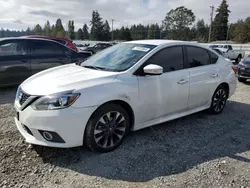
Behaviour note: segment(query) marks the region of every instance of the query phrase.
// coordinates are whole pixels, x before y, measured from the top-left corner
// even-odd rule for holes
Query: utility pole
[[[209,7],[212,9],[210,16],[211,16],[211,20],[209,32],[209,35],[208,44],[211,40],[211,36],[212,28],[213,16],[214,8],[215,8],[213,5]]]
[[[112,19],[112,40],[113,42],[114,38],[113,25],[114,19]]]
[[[226,41],[226,45],[228,43],[229,33],[230,29],[230,25],[228,25],[227,34]]]

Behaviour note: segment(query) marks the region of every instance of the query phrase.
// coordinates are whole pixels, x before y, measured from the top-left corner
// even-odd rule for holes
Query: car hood
[[[65,65],[45,70],[32,76],[23,82],[20,86],[23,91],[31,95],[47,95],[59,92],[76,89],[76,90],[85,88],[86,87],[90,87],[94,85],[101,84],[113,80],[117,76],[117,72],[112,72],[97,70],[86,68],[73,64],[68,64],[70,65]]]

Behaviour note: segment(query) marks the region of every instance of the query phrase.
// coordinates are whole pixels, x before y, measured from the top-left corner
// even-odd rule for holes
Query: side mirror
[[[163,72],[163,68],[161,66],[153,64],[150,64],[146,66],[143,68],[144,73],[147,75],[161,75]]]

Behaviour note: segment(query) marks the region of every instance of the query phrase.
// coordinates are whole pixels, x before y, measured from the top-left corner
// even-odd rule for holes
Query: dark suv
[[[88,53],[78,53],[72,50],[57,42],[51,40],[43,39],[21,38],[8,38],[0,40],[0,86],[4,86],[15,85],[19,84],[27,78],[34,74],[46,69],[61,65],[73,63],[78,63],[82,62],[87,59],[91,55]]]
[[[238,64],[238,69],[237,73],[238,81],[241,82],[246,82],[248,78],[249,80],[250,78],[250,56],[248,56],[248,57]]]

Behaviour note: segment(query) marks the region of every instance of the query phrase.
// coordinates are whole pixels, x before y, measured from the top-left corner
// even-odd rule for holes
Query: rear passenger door
[[[216,63],[218,59],[218,56],[212,52],[203,48],[191,46],[186,46],[185,49],[187,63],[189,67],[190,79],[190,91],[189,95],[188,106],[189,110],[204,106],[210,104],[210,101],[214,92],[220,81],[220,73]]]
[[[64,52],[61,45],[56,43],[52,41],[40,40],[29,40],[30,53],[31,59],[31,66],[32,74],[34,74],[46,69],[66,64],[71,62],[71,59]]]
[[[29,58],[27,50],[26,42],[27,41],[19,39],[21,40],[5,40],[0,42],[0,84],[1,86],[8,85],[12,85],[19,84],[31,75],[30,64]]]

